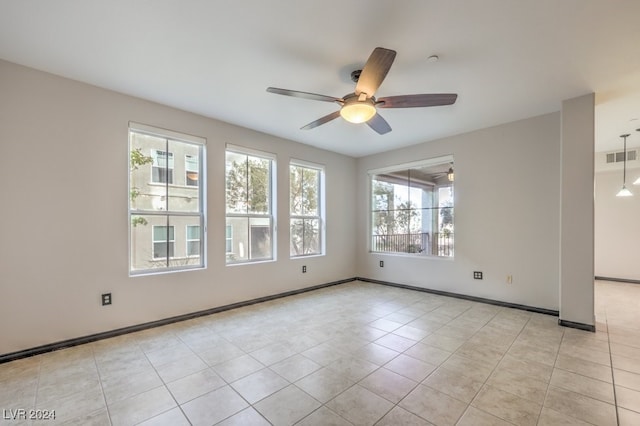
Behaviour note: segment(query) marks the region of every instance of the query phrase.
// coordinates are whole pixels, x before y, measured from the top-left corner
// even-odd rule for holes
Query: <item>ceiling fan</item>
[[[373,96],[383,81],[392,65],[396,55],[394,50],[377,47],[373,51],[362,70],[357,70],[351,73],[352,80],[356,83],[355,91],[340,98],[312,93],[271,87],[267,87],[267,92],[307,99],[328,102],[334,102],[342,106],[339,110],[320,118],[302,127],[301,130],[309,130],[324,124],[341,116],[346,120],[353,123],[361,123],[365,122],[380,135],[390,132],[391,128],[385,119],[377,112],[377,108],[406,108],[450,105],[456,102],[457,94],[421,94],[390,96],[377,99]]]

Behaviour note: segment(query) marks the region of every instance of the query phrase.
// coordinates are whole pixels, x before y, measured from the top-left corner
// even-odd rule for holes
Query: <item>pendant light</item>
[[[626,158],[627,160],[626,153],[626,140],[629,135],[630,137],[630,134],[625,134],[620,136],[624,141],[624,149],[623,172],[623,185],[621,189],[616,195],[616,196],[621,197],[628,197],[633,195],[626,187]]]
[[[633,185],[640,185],[640,177],[638,177],[633,183]],[[637,129],[635,130],[639,132],[640,132],[640,128],[639,128]]]

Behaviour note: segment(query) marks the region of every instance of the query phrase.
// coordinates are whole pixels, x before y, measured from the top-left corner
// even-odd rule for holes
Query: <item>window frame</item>
[[[296,259],[317,256],[324,256],[326,253],[325,237],[326,239],[325,226],[326,217],[325,212],[325,166],[317,163],[291,158],[289,162],[289,253],[290,259]],[[317,204],[316,215],[294,214],[291,210],[291,167],[297,167],[312,170],[318,172],[317,189]],[[318,228],[319,232],[318,236],[319,240],[318,246],[319,250],[313,253],[291,254],[291,224],[293,220],[309,220],[317,220],[319,224]],[[303,243],[303,251],[304,249],[304,241]]]
[[[398,251],[375,251],[373,248],[373,216],[375,212],[373,201],[373,180],[376,175],[403,171],[418,168],[448,164],[454,164],[454,154],[425,159],[375,169],[367,170],[368,178],[368,204],[367,227],[367,249],[370,254],[383,255],[389,255],[432,259],[453,260],[455,256],[452,248],[450,256],[444,256],[431,253],[432,249],[426,253],[417,253]],[[438,192],[439,188],[450,187],[452,192],[452,198],[453,204],[451,208],[455,211],[455,188],[453,180],[449,185],[434,185],[434,193]],[[435,209],[439,218],[441,208],[439,205],[439,196],[435,196],[438,201],[438,205]],[[453,222],[455,225],[455,212],[453,215]],[[409,179],[407,188],[411,188]]]
[[[224,195],[225,217],[225,242],[226,240],[226,226],[229,226],[227,222],[228,218],[247,218],[247,238],[246,259],[234,260],[230,258],[234,249],[232,240],[232,252],[226,252],[225,246],[225,266],[234,266],[268,262],[275,262],[277,259],[277,205],[276,183],[277,177],[277,156],[271,153],[241,146],[230,144],[226,144],[225,151],[225,188]],[[227,153],[243,155],[269,161],[268,202],[269,209],[268,213],[263,214],[257,213],[248,213],[229,212],[227,202]],[[250,258],[253,251],[251,236],[251,219],[268,219],[269,223],[270,237],[270,257]],[[232,239],[235,234],[232,225]]]
[[[129,223],[128,227],[129,277],[140,276],[201,269],[207,269],[206,244],[207,237],[206,214],[206,139],[204,138],[133,122],[129,122],[128,131],[128,186],[129,196],[128,209]],[[132,191],[140,189],[132,186],[131,152],[133,148],[134,133],[164,140],[165,145],[164,149],[151,149],[175,154],[170,148],[171,144],[181,143],[197,148],[199,169],[199,185],[187,187],[197,192],[197,205],[195,210],[184,211],[178,210],[168,210],[173,191],[178,190],[183,186],[167,182],[152,182],[153,174],[152,168],[155,167],[155,156],[151,156],[154,162],[146,166],[142,166],[138,168],[148,167],[151,174],[148,181],[142,185],[148,185],[156,192],[164,187],[164,195],[155,194],[155,198],[159,199],[162,205],[156,205],[155,200],[152,207],[133,207]],[[194,259],[199,256],[188,256],[185,248],[184,257],[176,251],[181,243],[182,236],[177,231],[182,228],[179,224],[181,219],[194,218],[200,228],[200,249],[199,262],[192,264],[176,264],[175,259]],[[157,223],[151,224],[151,233],[152,249],[148,261],[148,267],[139,267],[134,260],[134,231],[139,217],[146,223],[146,219],[156,218],[155,222],[165,221],[164,225]],[[152,228],[156,226],[166,226],[174,228],[174,240],[172,241],[174,249],[173,257],[168,257],[155,258],[153,250],[154,237]],[[163,266],[157,262],[167,259]],[[168,160],[165,169],[170,169]],[[174,162],[172,170],[176,171]],[[143,235],[136,234],[139,238]],[[185,241],[187,235],[185,230]]]

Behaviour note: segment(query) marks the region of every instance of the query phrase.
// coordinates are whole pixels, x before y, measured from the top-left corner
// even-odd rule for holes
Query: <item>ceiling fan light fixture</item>
[[[447,179],[451,182],[453,182],[455,178],[455,176],[454,171],[452,167],[450,167],[447,173]]]
[[[345,104],[340,110],[340,115],[347,121],[353,123],[362,123],[366,122],[372,118],[376,113],[376,109],[371,102],[367,101],[362,101],[354,100],[354,101],[345,103]]]

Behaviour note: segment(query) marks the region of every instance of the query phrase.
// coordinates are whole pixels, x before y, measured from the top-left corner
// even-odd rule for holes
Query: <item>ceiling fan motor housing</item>
[[[366,94],[362,93],[361,96],[354,94],[348,94],[344,96],[342,108],[340,110],[340,115],[346,120],[352,123],[361,123],[366,122],[376,114],[375,101],[374,97],[367,98]]]

